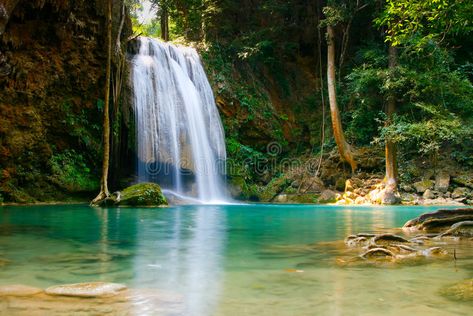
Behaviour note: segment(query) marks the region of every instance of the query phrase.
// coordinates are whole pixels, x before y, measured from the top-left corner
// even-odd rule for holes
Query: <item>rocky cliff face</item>
[[[105,68],[105,0],[88,1],[50,0],[0,0],[0,200],[23,202],[63,198],[73,193],[88,192],[97,190],[101,147],[101,114]],[[115,0],[114,5],[114,33],[115,39],[120,20],[122,1]],[[131,26],[126,22],[122,37],[129,36]]]

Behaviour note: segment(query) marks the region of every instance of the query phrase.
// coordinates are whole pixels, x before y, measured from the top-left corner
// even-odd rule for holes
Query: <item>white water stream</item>
[[[139,53],[133,59],[133,75],[134,103],[137,138],[137,153],[138,157],[137,172],[139,181],[156,181],[164,188],[175,192],[180,195],[192,196],[205,203],[215,203],[228,200],[223,179],[225,168],[226,154],[223,129],[212,91],[196,49],[185,47],[180,47],[141,36]]]

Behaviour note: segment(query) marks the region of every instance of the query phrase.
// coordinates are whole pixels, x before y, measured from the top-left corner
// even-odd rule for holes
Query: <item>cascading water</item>
[[[201,63],[198,53],[192,48],[180,47],[141,36],[139,53],[133,59],[133,73],[134,105],[137,136],[137,152],[138,160],[137,173],[139,181],[156,181],[164,188],[172,191],[179,195],[191,195],[204,202],[226,201],[227,196],[223,179],[226,156],[223,128],[215,102],[213,93]]]

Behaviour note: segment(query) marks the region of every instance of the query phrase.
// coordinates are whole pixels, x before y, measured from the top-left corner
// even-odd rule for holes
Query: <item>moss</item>
[[[307,204],[318,203],[319,194],[296,194],[294,195],[289,195],[288,197],[288,201],[294,203],[305,203]]]
[[[159,185],[154,183],[141,183],[129,187],[120,192],[120,200],[116,203],[120,206],[159,206],[168,205],[167,201],[165,197],[162,193],[161,189]]]

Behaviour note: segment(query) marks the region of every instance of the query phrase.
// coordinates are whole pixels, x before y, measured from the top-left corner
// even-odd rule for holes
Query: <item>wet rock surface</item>
[[[460,222],[469,221],[473,221],[473,208],[459,208],[461,209],[447,210],[439,210],[435,212],[423,214],[420,216],[405,223],[402,230],[411,231],[417,231],[436,232],[445,231],[455,224]]]
[[[127,289],[122,285],[98,282],[96,283],[86,283],[72,287],[75,292],[78,288],[90,290],[89,289],[106,288],[108,292],[111,289],[121,289],[113,295],[89,296],[75,295],[49,295],[51,288],[44,290],[24,285],[14,285],[0,286],[0,315],[23,316],[66,315],[180,315],[184,312],[183,308],[182,297],[176,294],[161,291],[152,289]],[[60,289],[58,288],[71,289],[71,285],[61,285],[53,288]],[[96,284],[92,287],[91,284]]]
[[[90,283],[86,283],[68,284],[50,287],[45,290],[45,293],[49,295],[67,296],[78,297],[105,297],[118,295],[120,291],[126,290],[126,286],[121,284],[112,283],[96,282],[92,282]]]
[[[0,297],[11,296],[19,297],[36,295],[43,292],[43,290],[38,288],[33,287],[19,284],[14,284],[12,285],[0,286]]]
[[[440,259],[451,260],[456,260],[455,245],[459,243],[473,243],[473,220],[466,220],[473,216],[473,209],[457,209],[455,210],[439,210],[435,212],[424,214],[407,222],[402,230],[406,235],[398,235],[389,233],[383,234],[360,233],[355,235],[349,235],[344,241],[345,246],[348,250],[347,256],[337,258],[337,263],[341,266],[367,264],[374,265],[407,263],[405,264],[421,264]]]

